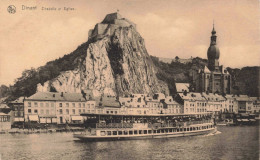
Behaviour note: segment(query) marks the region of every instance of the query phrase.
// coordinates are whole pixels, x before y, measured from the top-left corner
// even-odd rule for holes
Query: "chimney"
[[[61,97],[63,97],[63,92],[61,92]]]

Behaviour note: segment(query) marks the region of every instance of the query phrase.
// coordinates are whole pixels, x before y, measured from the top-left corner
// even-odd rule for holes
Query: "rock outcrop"
[[[73,70],[69,71],[63,72],[57,77],[51,80],[46,82],[42,85],[38,83],[37,90],[40,91],[49,91],[52,89],[61,92],[79,92],[87,90],[91,90],[94,96],[106,95],[115,96],[121,96],[133,93],[143,93],[150,94],[158,92],[169,94],[169,92],[167,84],[157,79],[156,74],[156,70],[152,61],[146,50],[143,38],[139,34],[136,29],[136,25],[123,17],[117,13],[113,13],[106,16],[102,23],[97,24],[94,29],[89,31],[89,45],[87,49],[84,53],[86,57],[81,65]]]

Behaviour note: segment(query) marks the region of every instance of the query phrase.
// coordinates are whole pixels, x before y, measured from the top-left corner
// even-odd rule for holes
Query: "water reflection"
[[[166,139],[138,140],[115,141],[105,142],[83,142],[73,138],[71,133],[35,134],[25,135],[21,134],[11,135],[0,135],[0,151],[3,160],[8,159],[63,159],[67,160],[74,159],[232,159],[258,159],[259,151],[259,145],[258,141],[259,131],[257,126],[245,126],[243,127],[219,127],[221,134],[206,136],[183,137]]]

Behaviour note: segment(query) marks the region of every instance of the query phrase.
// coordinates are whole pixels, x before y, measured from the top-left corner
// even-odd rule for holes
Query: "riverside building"
[[[15,100],[10,103],[9,104],[9,105],[11,108],[13,112],[12,115],[13,113],[13,117],[11,121],[12,121],[12,124],[22,125],[24,122],[24,103],[25,97],[19,97],[19,98]]]
[[[91,100],[86,100],[84,96],[80,93],[66,93],[60,92],[62,93],[46,92],[38,92],[26,99],[25,98],[24,104],[24,108],[25,122],[35,122],[49,124],[58,123],[56,124],[73,123],[83,123],[83,117],[80,116],[81,113],[84,113],[89,112],[95,108],[95,101]]]

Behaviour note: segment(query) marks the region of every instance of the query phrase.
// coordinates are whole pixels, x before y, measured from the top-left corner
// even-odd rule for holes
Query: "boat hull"
[[[189,136],[204,135],[214,133],[218,130],[217,129],[216,127],[212,128],[203,130],[195,131],[186,131],[182,132],[166,133],[156,134],[152,134],[130,135],[126,135],[108,136],[95,136],[80,134],[73,134],[74,138],[77,138],[84,141],[109,141],[124,140],[128,140],[147,139],[152,139],[167,138],[182,137]]]

